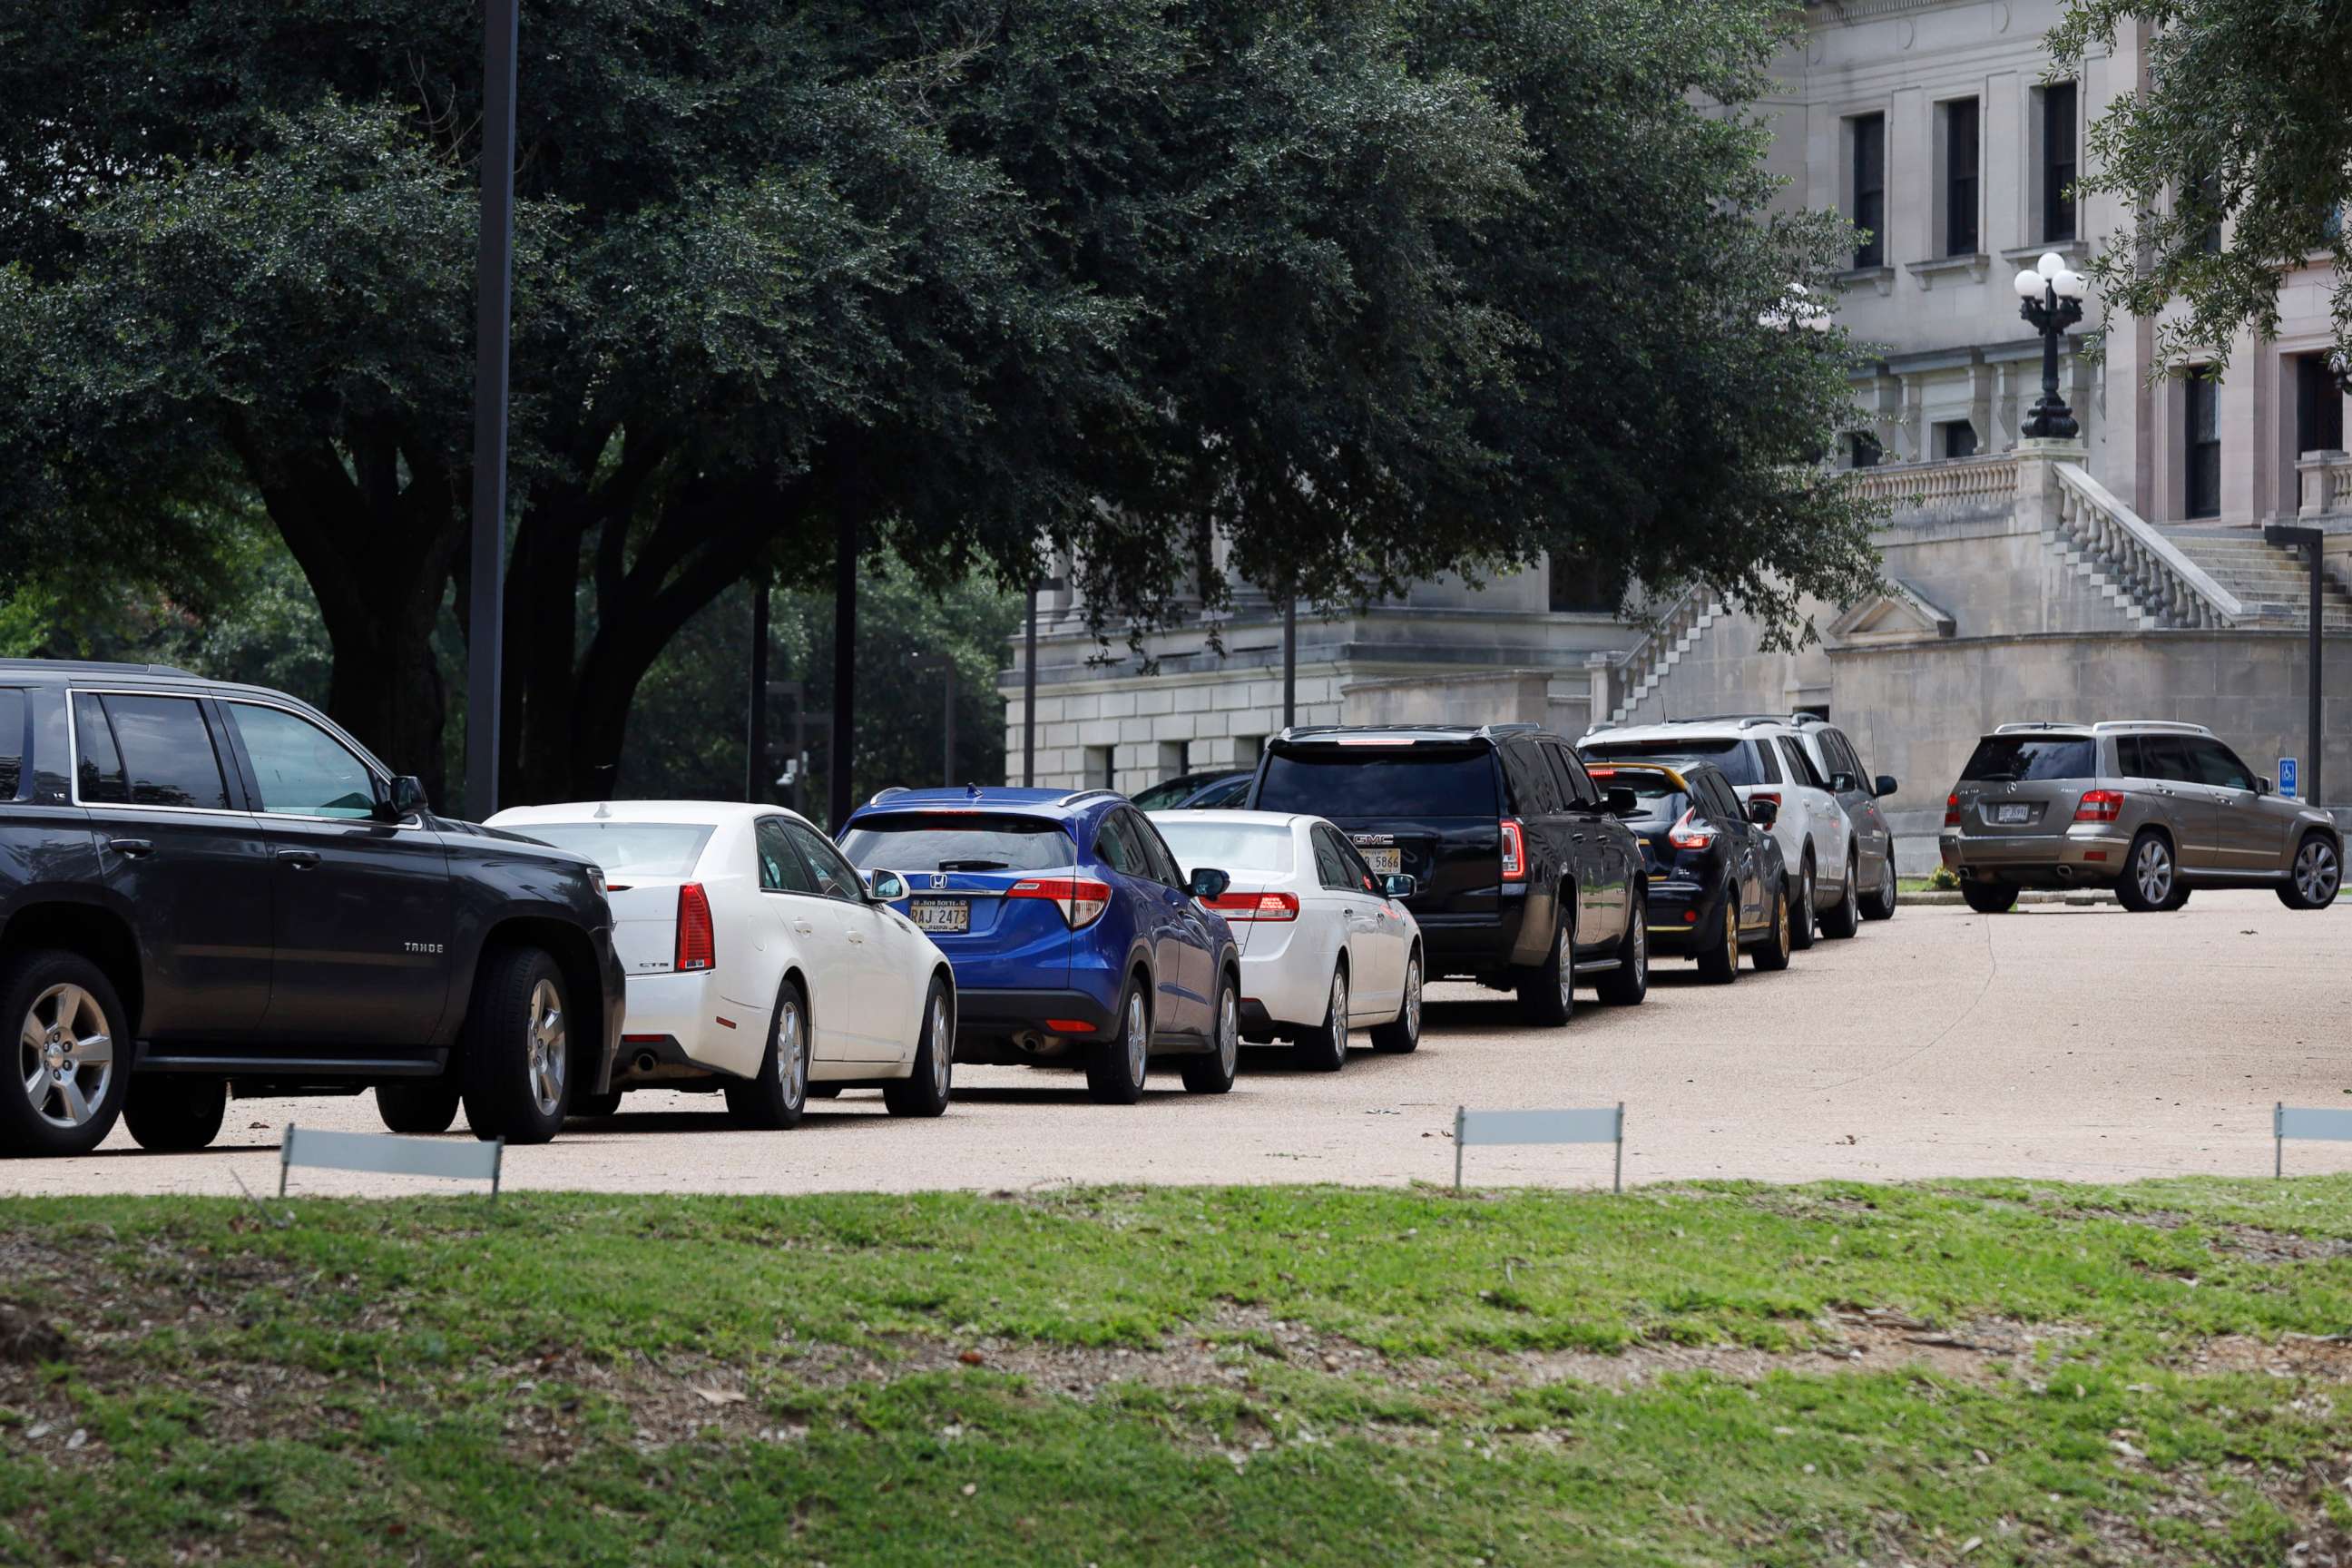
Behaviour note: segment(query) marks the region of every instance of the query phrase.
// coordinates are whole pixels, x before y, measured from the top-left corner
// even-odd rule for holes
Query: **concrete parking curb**
[[[2114,893],[2103,891],[2024,890],[2019,894],[2019,905],[2060,905],[2084,907],[2117,904]],[[1965,901],[1961,893],[1954,889],[1900,893],[1897,905],[1934,906],[1962,905]]]

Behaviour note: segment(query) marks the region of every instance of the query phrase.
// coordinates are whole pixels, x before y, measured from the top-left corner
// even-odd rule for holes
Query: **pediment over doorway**
[[[1826,637],[1832,644],[1851,646],[1947,639],[1957,635],[1956,618],[1909,584],[1895,579],[1886,591],[1852,605],[1826,628]]]

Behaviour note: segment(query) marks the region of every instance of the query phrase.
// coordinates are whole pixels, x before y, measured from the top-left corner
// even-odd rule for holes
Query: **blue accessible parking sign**
[[[2292,757],[2281,757],[2278,763],[2278,792],[2282,797],[2292,799],[2299,796],[2299,771],[2296,758]]]

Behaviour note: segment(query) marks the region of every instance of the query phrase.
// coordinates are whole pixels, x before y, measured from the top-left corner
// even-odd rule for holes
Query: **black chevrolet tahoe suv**
[[[232,1089],[238,1098],[376,1090],[382,1119],[396,1131],[445,1131],[461,1102],[476,1136],[533,1143],[553,1136],[572,1100],[606,1089],[622,1026],[625,994],[600,869],[583,857],[433,815],[415,778],[394,776],[320,713],[285,695],[155,667],[0,659],[0,1016],[20,1026],[14,1078],[0,1080],[0,1155],[81,1153],[101,1142],[120,1116],[147,1149],[199,1149],[215,1137]]]
[[[1420,925],[1431,978],[1464,977],[1517,993],[1522,1012],[1533,1024],[1563,1025],[1571,1016],[1576,985],[1593,985],[1603,1001],[1636,1005],[1645,995],[1648,959],[1642,856],[1635,837],[1612,812],[1633,805],[1630,793],[1600,790],[1566,741],[1532,724],[1474,726],[1290,728],[1267,742],[1245,801],[1248,808],[1322,816],[1346,832],[1376,873],[1410,875],[1417,887],[1404,900]]]

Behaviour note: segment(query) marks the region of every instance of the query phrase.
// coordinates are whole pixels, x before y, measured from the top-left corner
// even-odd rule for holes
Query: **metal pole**
[[[2273,1125],[2274,1145],[2274,1178],[2283,1178],[2283,1101],[2274,1102]]]
[[[2321,536],[2315,532],[2309,546],[2309,656],[2308,764],[2310,770],[2307,800],[2315,805],[2324,805],[2323,780],[2322,687],[2324,668],[2322,549]]]
[[[837,833],[852,809],[851,763],[855,731],[855,669],[858,533],[856,523],[845,513],[836,523],[835,638],[828,829]]]
[[[1623,1150],[1623,1102],[1617,1102],[1616,1116],[1615,1165],[1612,1176],[1612,1193],[1622,1194],[1622,1155]]]
[[[289,1123],[281,1142],[281,1168],[280,1180],[278,1194],[281,1199],[285,1198],[290,1168],[295,1124]]]
[[[1457,1106],[1454,1134],[1455,1152],[1454,1191],[1459,1194],[1462,1184],[1463,1164],[1463,1133],[1465,1122],[1464,1108]]]
[[[954,763],[956,731],[956,667],[952,654],[942,651],[943,679],[944,733],[943,751],[943,787],[952,787],[954,784]]]
[[[1024,664],[1024,696],[1023,786],[1034,788],[1035,782],[1037,617],[1038,585],[1033,578],[1027,589]]]
[[[502,667],[503,558],[509,404],[515,109],[520,0],[485,0],[483,146],[478,258],[478,302],[466,746],[467,807],[478,820],[498,808]]]
[[[1286,729],[1293,727],[1296,721],[1297,605],[1295,595],[1286,599],[1283,627],[1282,726]]]
[[[764,574],[754,588],[751,605],[751,643],[748,664],[748,691],[747,756],[743,799],[749,804],[763,800],[769,788],[769,749],[767,727],[768,668],[771,581]]]

